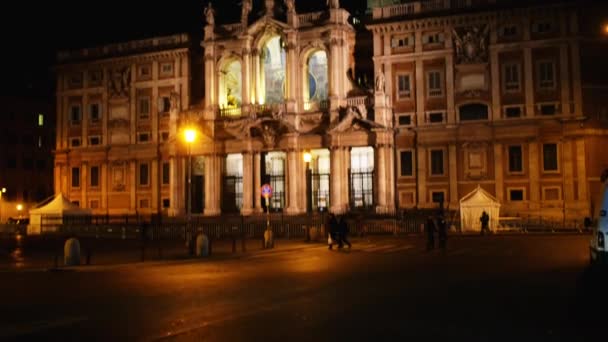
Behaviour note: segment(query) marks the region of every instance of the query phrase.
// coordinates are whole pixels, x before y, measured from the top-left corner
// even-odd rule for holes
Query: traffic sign
[[[262,195],[264,198],[268,198],[272,197],[272,187],[268,184],[264,184],[261,188]]]

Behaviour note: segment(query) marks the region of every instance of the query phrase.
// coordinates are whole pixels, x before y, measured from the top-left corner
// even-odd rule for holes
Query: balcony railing
[[[329,100],[320,100],[322,101],[317,100],[313,100],[311,101],[305,101],[303,107],[304,111],[309,112],[327,111],[329,108]]]
[[[242,112],[242,108],[240,107],[225,107],[219,109],[220,115],[220,117],[225,118],[235,117],[239,117],[243,114]]]
[[[366,96],[359,96],[357,97],[353,97],[347,98],[347,105],[350,107],[357,107],[361,105],[363,105],[367,107],[372,105],[372,101],[370,97]]]
[[[487,0],[483,1],[467,0],[421,0],[423,1],[411,2],[401,4],[382,7],[374,8],[372,14],[374,19],[379,19],[404,16],[413,15],[423,13],[441,11],[453,9],[470,7],[475,4],[485,3],[486,4],[495,4],[498,0]]]
[[[241,34],[243,31],[243,25],[240,23],[236,23],[232,24],[222,25],[222,28],[228,32],[235,35]]]
[[[299,26],[310,26],[320,21],[323,16],[325,13],[324,11],[320,11],[318,12],[314,12],[298,15]]]

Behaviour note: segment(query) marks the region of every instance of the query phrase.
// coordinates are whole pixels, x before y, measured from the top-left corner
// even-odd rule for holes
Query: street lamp
[[[187,217],[189,223],[191,219],[191,199],[192,195],[191,192],[191,188],[192,160],[191,149],[192,143],[194,143],[197,137],[197,131],[192,128],[186,128],[183,133],[184,139],[187,144],[188,148],[188,180],[187,184],[188,186],[187,193],[188,191],[187,212]]]
[[[23,206],[22,204],[18,204],[17,203],[16,208],[18,212],[18,217],[20,220],[21,216],[21,211],[23,210]]]
[[[2,217],[1,213],[2,205],[2,197],[5,192],[6,194],[7,189],[3,187],[3,188],[0,189],[0,223],[2,223]]]

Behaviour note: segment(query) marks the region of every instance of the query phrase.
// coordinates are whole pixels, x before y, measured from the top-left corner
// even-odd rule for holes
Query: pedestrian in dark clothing
[[[339,219],[338,225],[339,243],[339,248],[343,248],[344,243],[348,244],[349,250],[352,246],[352,244],[348,241],[348,237],[349,229],[344,214]]]
[[[444,252],[447,246],[447,223],[442,213],[438,217],[437,222],[438,230],[439,246]]]
[[[426,225],[427,241],[427,250],[431,250],[434,249],[434,241],[435,225],[434,218],[430,215],[427,219]]]
[[[330,251],[333,249],[333,245],[337,242],[338,224],[336,217],[333,213],[330,213],[328,217],[328,222],[327,224],[329,231],[328,247]]]
[[[480,218],[481,226],[481,235],[484,235],[486,231],[489,232],[489,216],[484,210]]]

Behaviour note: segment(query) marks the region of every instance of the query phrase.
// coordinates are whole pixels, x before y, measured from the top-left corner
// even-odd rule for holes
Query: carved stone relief
[[[116,68],[110,71],[110,77],[108,77],[108,88],[109,94],[111,98],[117,98],[124,97],[128,98],[130,89],[131,77],[130,66],[120,68]]]
[[[487,177],[487,159],[487,144],[480,142],[476,142],[474,143],[467,143],[463,144],[463,148],[465,156],[465,174],[468,179],[475,180],[479,180]]]

